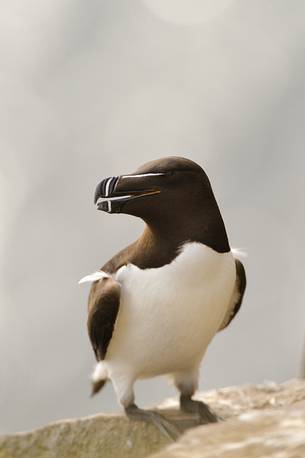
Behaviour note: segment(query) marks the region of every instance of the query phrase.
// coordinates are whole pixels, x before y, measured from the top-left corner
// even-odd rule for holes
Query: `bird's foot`
[[[198,414],[199,418],[201,424],[215,423],[223,419],[219,417],[209,408],[208,405],[201,401],[191,399],[191,396],[185,396],[181,395],[180,400],[180,406],[182,411],[189,413]]]
[[[139,421],[143,421],[145,422],[154,424],[161,432],[163,434],[172,441],[176,441],[179,436],[181,435],[181,431],[172,423],[163,416],[155,411],[140,409],[134,404],[133,404],[125,408],[125,412],[128,417],[133,420]]]

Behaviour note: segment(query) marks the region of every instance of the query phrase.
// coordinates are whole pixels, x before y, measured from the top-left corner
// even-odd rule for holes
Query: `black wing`
[[[227,327],[231,322],[238,312],[241,306],[244,294],[246,287],[246,275],[245,270],[243,265],[239,259],[235,259],[236,271],[236,279],[235,286],[231,301],[228,310],[220,327],[219,331]]]
[[[116,319],[118,314],[120,302],[120,284],[111,278],[105,278],[94,283],[91,288],[88,304],[88,317],[87,326],[90,339],[97,361],[104,359],[113,333]]]

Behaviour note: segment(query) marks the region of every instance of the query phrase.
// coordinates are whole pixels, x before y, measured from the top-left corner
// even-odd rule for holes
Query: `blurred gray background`
[[[52,420],[119,409],[110,383],[98,397],[89,400],[89,378],[94,362],[86,331],[86,307],[88,286],[77,286],[79,278],[97,269],[115,252],[135,239],[142,229],[142,222],[127,216],[109,215],[96,211],[93,202],[94,187],[105,176],[132,172],[145,161],[168,155],[182,155],[199,162],[208,173],[225,220],[231,245],[248,251],[246,266],[249,284],[243,307],[231,326],[215,338],[203,363],[200,389],[267,380],[281,381],[300,375],[305,319],[304,245],[305,27],[305,4],[303,0],[133,0],[1,0],[0,21],[0,155],[1,269],[0,326],[0,433],[32,428]],[[137,401],[144,407],[176,393],[162,378],[136,384]]]

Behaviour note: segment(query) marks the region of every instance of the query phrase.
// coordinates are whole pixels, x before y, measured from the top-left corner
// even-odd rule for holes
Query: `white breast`
[[[234,259],[231,253],[218,253],[206,246],[198,243],[187,243],[172,263],[162,267],[142,270],[132,264],[122,267],[116,274],[115,278],[122,285],[120,308],[112,338],[107,353],[105,362],[109,369],[123,366],[137,378],[149,377],[160,374],[176,372],[199,364],[210,341],[218,329],[224,317],[233,292],[236,276]]]

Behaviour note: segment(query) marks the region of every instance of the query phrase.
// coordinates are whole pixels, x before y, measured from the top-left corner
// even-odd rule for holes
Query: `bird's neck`
[[[133,262],[142,268],[162,267],[163,265],[168,264],[176,257],[184,243],[189,242],[194,242],[201,243],[211,248],[220,253],[230,252],[230,248],[224,224],[220,213],[217,207],[218,211],[208,217],[197,213],[196,218],[182,218],[172,223],[170,219],[162,219],[162,225],[160,221],[146,223],[145,228],[143,233],[136,243],[135,256]]]

